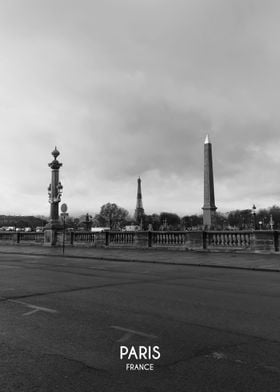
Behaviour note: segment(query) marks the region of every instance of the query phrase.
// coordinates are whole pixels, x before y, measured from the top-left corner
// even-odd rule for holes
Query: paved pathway
[[[205,252],[183,251],[151,249],[125,249],[87,248],[67,247],[65,250],[65,256],[69,257],[119,261],[133,262],[164,263],[178,265],[195,265],[227,268],[231,268],[274,271],[280,272],[280,255],[276,254],[260,254],[238,253]],[[36,254],[49,256],[51,255],[63,257],[62,248],[53,248],[41,246],[15,245],[0,245],[0,253]]]

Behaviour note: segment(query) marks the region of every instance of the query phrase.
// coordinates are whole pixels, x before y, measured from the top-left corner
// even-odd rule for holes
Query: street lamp
[[[167,230],[167,219],[166,217],[163,221],[163,230]]]
[[[256,208],[255,204],[253,204],[252,209],[253,220],[254,230],[258,229],[256,227]]]
[[[59,202],[60,204],[63,188],[63,187],[59,179],[59,170],[62,165],[57,159],[60,154],[56,147],[52,153],[53,158],[54,157],[53,161],[48,165],[51,169],[51,182],[48,188],[48,194],[50,206],[50,219],[48,224],[49,228],[60,228],[61,225],[59,219]]]
[[[225,220],[223,220],[223,230],[226,230],[227,221]]]
[[[86,230],[89,231],[90,231],[92,223],[92,216],[87,213],[85,218]]]
[[[273,218],[271,213],[270,215],[270,219],[269,223],[270,225],[270,229],[273,230],[274,224]]]

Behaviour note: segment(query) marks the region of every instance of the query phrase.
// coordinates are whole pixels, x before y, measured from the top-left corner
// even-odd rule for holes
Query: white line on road
[[[0,269],[1,268],[5,269],[3,268],[10,269],[18,269],[22,267],[9,265],[2,265],[4,264],[0,265]]]
[[[23,305],[33,310],[32,311],[27,312],[22,315],[24,316],[28,316],[40,311],[41,311],[54,314],[59,312],[53,309],[42,307],[30,304],[22,301],[16,300],[11,300],[10,298],[9,302],[11,302]]]
[[[29,312],[24,313],[22,316],[28,316],[33,314],[41,310],[38,309],[35,309]]]
[[[134,330],[121,327],[117,326],[113,326],[109,327],[111,328],[125,332],[125,334],[117,341],[120,342],[124,342],[128,340],[134,335],[142,336],[148,338],[154,339],[158,338],[158,337],[152,334],[146,334],[146,333]]]

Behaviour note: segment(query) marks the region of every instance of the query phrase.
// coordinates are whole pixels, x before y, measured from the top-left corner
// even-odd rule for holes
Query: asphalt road
[[[0,392],[12,391],[29,392],[35,391],[86,392],[128,391],[159,392],[183,391],[190,392],[260,392],[280,391],[280,273],[141,263],[131,263],[25,255],[0,255]],[[120,359],[120,347],[134,348],[137,355],[140,345],[143,350],[157,346],[160,353],[160,359],[136,359],[131,350],[131,358]],[[152,364],[154,370],[126,370],[127,363],[138,364]]]

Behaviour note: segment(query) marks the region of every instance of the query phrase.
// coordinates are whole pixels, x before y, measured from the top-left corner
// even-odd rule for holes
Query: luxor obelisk
[[[217,207],[215,206],[214,183],[213,169],[212,152],[212,146],[208,135],[207,134],[204,144],[204,204],[202,208],[203,210],[203,225],[205,229],[211,229],[215,228],[216,222],[215,216]]]

